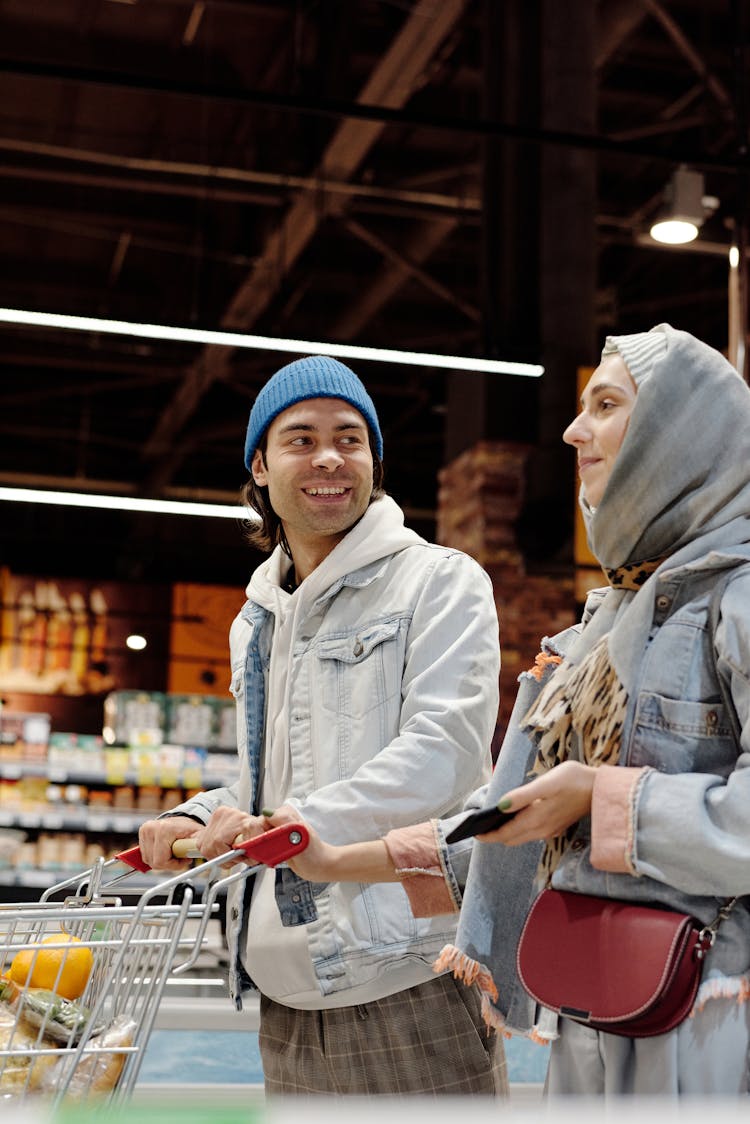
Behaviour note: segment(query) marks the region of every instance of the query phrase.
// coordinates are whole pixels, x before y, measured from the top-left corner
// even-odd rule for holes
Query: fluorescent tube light
[[[544,373],[543,366],[536,364],[380,348],[287,338],[279,338],[230,332],[176,327],[7,308],[0,308],[0,322],[11,324],[130,336],[171,341],[303,354],[323,354],[337,358],[358,359],[470,372],[538,377]]]
[[[160,514],[187,515],[227,518],[249,522],[258,521],[258,516],[241,506],[170,500],[150,499],[132,496],[95,494],[0,486],[0,501],[21,502],[114,510],[133,511]]]

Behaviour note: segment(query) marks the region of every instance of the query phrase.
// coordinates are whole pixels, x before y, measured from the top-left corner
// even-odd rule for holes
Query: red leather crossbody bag
[[[517,955],[518,974],[526,991],[541,1005],[596,1029],[631,1037],[645,1037],[666,1033],[683,1021],[692,1008],[700,981],[703,958],[712,944],[724,910],[711,926],[703,927],[689,915],[665,909],[546,888],[536,899],[530,910],[521,935]]]

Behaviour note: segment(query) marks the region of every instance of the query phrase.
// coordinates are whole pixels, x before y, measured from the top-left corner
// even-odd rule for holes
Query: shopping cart
[[[291,824],[271,830],[215,859],[206,861],[145,888],[132,906],[124,903],[115,886],[135,872],[149,870],[136,847],[48,889],[37,903],[0,904],[0,1100],[16,1104],[41,1098],[54,1107],[64,1100],[120,1103],[132,1092],[168,977],[186,972],[199,958],[210,918],[218,909],[217,896],[233,883],[261,869],[238,862],[246,856],[265,866],[276,866],[304,850],[310,839],[303,824]],[[178,840],[173,849],[177,857],[193,857],[193,840]]]

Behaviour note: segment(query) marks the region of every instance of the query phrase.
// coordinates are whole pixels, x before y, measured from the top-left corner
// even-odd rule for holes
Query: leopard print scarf
[[[539,775],[567,760],[581,760],[588,765],[617,764],[628,693],[619,680],[611,661],[607,634],[598,640],[580,663],[570,665],[564,661],[550,678],[537,699],[522,720],[521,728],[533,736],[538,748],[530,774]],[[638,590],[661,563],[662,559],[629,565],[605,572],[613,589]],[[565,832],[546,841],[538,873],[540,880],[546,885],[579,826],[573,823]]]

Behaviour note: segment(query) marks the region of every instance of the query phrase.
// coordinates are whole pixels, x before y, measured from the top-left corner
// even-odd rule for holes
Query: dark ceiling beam
[[[475,161],[468,160],[457,165],[435,167],[399,180],[401,186],[410,189],[421,189],[428,185],[459,180],[471,183],[474,189],[478,181],[479,173],[479,164]]]
[[[597,25],[595,55],[595,67],[597,71],[601,70],[638,28],[647,16],[645,10],[631,0],[607,0],[597,5]]]
[[[106,242],[112,246],[113,262],[121,269],[124,259],[124,252],[131,248],[198,259],[203,262],[210,261],[245,269],[253,265],[254,258],[247,255],[211,250],[192,244],[185,239],[185,223],[179,224],[174,219],[148,220],[141,217],[116,216],[111,212],[105,217],[92,214],[90,210],[81,213],[86,217],[76,220],[59,219],[59,212],[45,208],[30,207],[20,203],[13,205],[0,205],[0,223],[6,222],[16,230],[21,227],[43,230],[47,234],[52,233],[70,235],[78,239],[88,239]],[[161,231],[168,227],[173,234],[173,238],[157,238],[131,230],[123,231],[123,226]],[[127,235],[127,245],[122,244]]]
[[[51,167],[45,168],[0,164],[0,179],[17,179],[87,187],[97,190],[124,192],[131,194],[158,194],[170,197],[200,198],[209,201],[213,200],[247,205],[280,206],[286,199],[286,193],[271,194],[270,189],[266,191],[232,190],[212,185],[175,183],[134,177],[127,175],[117,177],[102,175],[95,172],[71,172]]]
[[[463,13],[466,0],[445,0],[437,7],[432,0],[419,0],[358,96],[358,103],[400,107],[406,104],[420,84],[427,66]],[[318,192],[308,191],[298,196],[280,225],[270,234],[254,268],[231,300],[221,320],[222,328],[243,330],[254,324],[267,309],[288,271],[314,236],[325,213]],[[208,347],[189,371],[180,389],[163,413],[144,449],[144,459],[153,461],[169,454],[176,444],[175,438],[195,410],[208,387],[229,365],[231,352],[229,348]],[[320,173],[344,180],[350,179],[385,129],[383,121],[360,122],[349,118],[340,123],[323,152],[318,167]],[[171,477],[159,471],[158,465],[150,486],[161,486]]]
[[[48,401],[57,398],[70,400],[76,396],[113,394],[153,387],[156,383],[175,382],[183,375],[183,368],[145,367],[141,357],[135,355],[130,362],[114,363],[108,360],[90,360],[83,357],[59,357],[53,354],[17,355],[3,351],[3,365],[5,373],[9,375],[16,369],[32,368],[51,372],[62,371],[74,371],[82,374],[87,367],[100,376],[106,371],[119,378],[93,378],[85,381],[73,382],[66,381],[59,386],[47,386],[44,390],[44,400]],[[39,407],[39,390],[0,393],[0,408],[29,404]]]
[[[85,235],[111,240],[121,231],[123,224],[127,224],[139,232],[133,238],[142,237],[147,244],[152,234],[167,235],[176,243],[179,238],[184,243],[184,222],[177,218],[174,211],[162,213],[159,217],[149,217],[143,213],[116,212],[114,208],[96,208],[92,205],[74,210],[72,214],[61,205],[53,206],[49,200],[46,206],[29,203],[27,194],[12,201],[0,200],[0,221],[6,221],[14,225],[42,226],[47,230],[53,230],[78,236]],[[58,179],[51,171],[49,177],[50,182]],[[59,194],[53,197],[59,204]]]
[[[396,250],[376,234],[353,219],[344,218],[344,225],[348,231],[383,257],[400,273],[419,282],[426,290],[460,311],[477,325],[481,317],[481,313],[475,305],[470,305],[469,300],[463,300],[451,289],[434,278],[409,254]],[[447,232],[441,230],[431,242],[432,248],[444,241]],[[426,240],[423,236],[424,255],[426,258]]]
[[[702,83],[696,83],[690,87],[679,97],[659,112],[660,119],[666,120],[677,117],[704,93],[704,88]]]
[[[626,129],[613,131],[609,135],[616,139],[627,140],[636,139],[642,137],[663,135],[696,128],[704,127],[710,122],[707,113],[697,113],[687,117],[665,119]]]
[[[693,44],[675,19],[658,0],[637,0],[642,6],[659,24],[708,89],[719,106],[725,119],[730,120],[734,119],[734,108],[732,98],[722,83],[708,67],[697,48]]]
[[[287,193],[301,189],[332,196],[340,195],[410,203],[423,207],[441,210],[479,211],[479,198],[453,194],[420,191],[392,186],[384,187],[321,175],[304,176],[190,162],[183,162],[131,157],[62,145],[52,145],[0,137],[0,150],[72,163],[111,167],[128,172],[141,172],[159,177],[172,176],[201,181],[192,195],[214,197],[214,184],[244,183],[282,189]],[[131,182],[140,185],[143,181],[124,180],[124,187]],[[0,177],[6,174],[6,169],[0,164]],[[50,171],[49,178],[57,178],[58,172]]]
[[[422,128],[474,137],[498,137],[604,153],[616,153],[658,161],[665,164],[686,163],[697,167],[732,172],[744,167],[745,161],[732,155],[720,159],[704,152],[700,147],[675,149],[667,153],[662,149],[632,142],[616,142],[594,131],[587,133],[519,125],[474,117],[466,117],[396,109],[375,101],[366,103],[284,95],[208,84],[202,85],[90,68],[70,67],[63,64],[22,62],[0,54],[0,79],[3,73],[89,84],[207,100],[235,102],[247,106],[259,106],[316,116],[414,128]],[[437,9],[433,0],[430,9],[441,17],[448,3],[444,0]]]
[[[286,12],[278,0],[235,0],[204,0],[204,7],[209,11],[233,10],[242,16],[251,15],[260,15],[282,19],[286,17]],[[160,4],[172,6],[189,10],[194,6],[196,0],[159,0]],[[129,3],[136,7],[139,0],[124,0],[125,3]]]
[[[79,428],[56,428],[49,426],[21,426],[16,423],[10,424],[0,423],[0,434],[7,434],[15,438],[22,438],[32,443],[59,444],[75,447],[81,444],[81,433]],[[133,453],[138,447],[138,439],[129,440],[119,435],[88,432],[85,437],[86,444],[127,451]]]
[[[405,241],[402,261],[396,262],[392,258],[377,271],[370,283],[332,325],[331,332],[333,338],[341,340],[357,339],[363,329],[394,296],[413,273],[413,265],[427,260],[456,227],[455,220],[444,220],[418,224]]]

